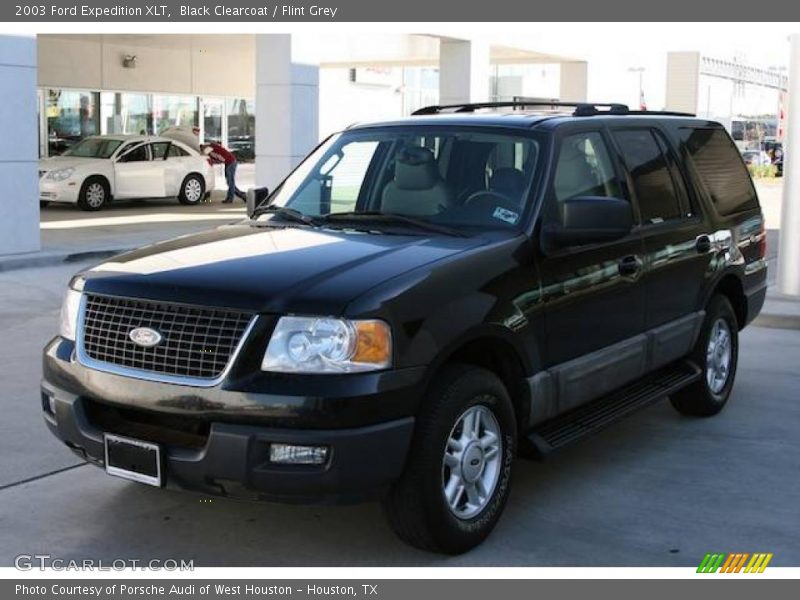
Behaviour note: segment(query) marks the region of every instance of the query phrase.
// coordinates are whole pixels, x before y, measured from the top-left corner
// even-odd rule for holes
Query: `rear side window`
[[[631,176],[643,223],[650,224],[680,218],[682,213],[680,201],[664,148],[659,142],[652,131],[648,129],[618,131],[613,134],[621,150],[627,168]]]
[[[168,157],[182,157],[189,156],[189,153],[177,146],[172,143],[169,147]]]
[[[718,213],[722,216],[758,208],[757,197],[748,173],[733,142],[724,130],[717,128],[687,128],[681,130],[681,137],[687,151],[691,157],[697,174],[702,185],[715,206]]]

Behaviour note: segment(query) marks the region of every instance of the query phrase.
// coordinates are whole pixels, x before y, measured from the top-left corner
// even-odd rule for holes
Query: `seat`
[[[526,179],[523,172],[515,168],[497,168],[493,173],[489,181],[489,190],[500,194],[506,197],[510,201],[519,204],[523,193],[525,189]]]
[[[453,203],[453,194],[441,177],[433,154],[429,149],[422,147],[407,147],[398,152],[395,162],[394,179],[387,184],[382,193],[381,210],[385,212],[414,216],[436,215]]]

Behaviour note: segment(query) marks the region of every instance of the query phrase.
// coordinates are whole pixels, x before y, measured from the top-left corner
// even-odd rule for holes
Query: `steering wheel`
[[[469,195],[464,202],[464,206],[468,207],[472,204],[478,204],[477,200],[480,199],[482,201],[489,203],[493,201],[504,207],[508,207],[513,205],[512,200],[505,195],[493,190],[479,190]]]

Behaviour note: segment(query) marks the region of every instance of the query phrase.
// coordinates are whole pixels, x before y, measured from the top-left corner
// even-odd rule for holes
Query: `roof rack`
[[[454,113],[465,113],[488,108],[517,108],[521,109],[537,107],[545,107],[553,109],[560,107],[574,108],[572,116],[617,115],[656,115],[693,117],[693,114],[667,111],[654,111],[630,110],[627,105],[619,103],[604,103],[570,102],[538,100],[534,101],[515,100],[510,101],[454,104],[444,105],[433,105],[420,108],[413,112],[412,116],[433,115],[447,112]]]

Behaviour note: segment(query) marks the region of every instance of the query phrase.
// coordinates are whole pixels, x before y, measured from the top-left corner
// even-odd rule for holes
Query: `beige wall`
[[[167,40],[164,36],[38,35],[38,86],[44,87],[161,92],[181,94],[241,96],[251,97],[255,95],[255,56],[253,36],[205,35],[170,36]],[[126,68],[121,65],[125,55],[137,55],[136,68]]]

